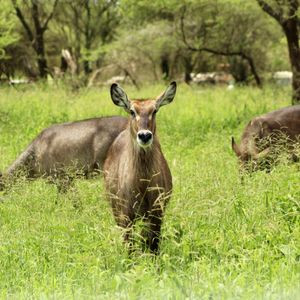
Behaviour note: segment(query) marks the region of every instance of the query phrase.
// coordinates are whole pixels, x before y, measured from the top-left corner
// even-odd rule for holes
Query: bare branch
[[[77,5],[73,5],[73,3],[70,3],[70,6],[73,12],[73,16],[74,18],[73,20],[75,25],[76,31],[77,29],[80,33],[84,34],[85,33],[84,26],[84,25],[79,26],[80,20],[80,16],[82,13],[82,11],[79,11],[78,8],[80,9],[81,7]]]
[[[192,51],[198,51],[197,48],[192,47],[187,41],[184,28],[184,21],[186,10],[186,6],[184,5],[182,9],[182,13],[180,17],[180,27],[182,38],[183,41],[187,48]]]
[[[55,0],[54,4],[53,5],[52,10],[45,22],[43,26],[42,27],[43,31],[47,30],[47,28],[49,21],[53,18],[54,12],[58,3],[58,0]]]
[[[37,2],[34,0],[32,0],[32,19],[33,19],[36,31],[36,33],[40,32],[41,31],[41,27],[39,19],[39,11]]]
[[[14,8],[16,12],[16,14],[24,28],[27,34],[30,41],[32,42],[34,41],[34,37],[32,32],[22,13],[20,9],[17,5],[16,0],[12,0],[12,3]]]
[[[272,17],[278,21],[282,26],[286,20],[284,19],[283,14],[276,11],[268,4],[263,0],[257,0],[258,3],[261,8]]]
[[[117,1],[113,0],[114,1],[109,1],[105,3],[107,4],[103,6],[101,10],[99,10],[97,14],[97,18],[100,18],[103,14],[104,13],[111,7],[117,3]]]
[[[118,67],[123,70],[123,71],[125,75],[126,78],[128,76],[132,82],[135,87],[139,90],[140,88],[137,82],[130,72],[129,73],[128,69],[118,64],[117,65]]]
[[[104,13],[110,9],[110,7],[111,7],[117,3],[117,1],[115,0],[110,1],[106,2],[106,6],[105,4],[100,10],[99,9],[96,15],[96,19],[100,19]],[[91,30],[91,37],[95,36],[96,32],[96,28],[94,27],[92,27]]]
[[[299,7],[299,5],[298,0],[289,0],[289,17],[296,17],[296,13]]]
[[[139,46],[135,45],[132,47],[134,48],[140,52],[147,58],[148,58],[150,62],[152,65],[153,69],[153,73],[156,80],[158,80],[158,77],[156,71],[156,64],[154,58],[146,51],[140,48]]]
[[[180,26],[182,38],[183,41],[188,50],[196,52],[200,52],[203,51],[218,55],[227,56],[235,56],[233,55],[239,56],[243,56],[243,58],[245,58],[245,54],[243,52],[239,51],[228,52],[228,51],[217,50],[205,47],[201,47],[197,48],[189,44],[186,37],[184,27],[184,21],[186,9],[185,5],[180,19]]]
[[[85,26],[85,31],[86,43],[89,43],[92,36],[91,35],[90,25],[91,19],[91,9],[89,5],[89,1],[85,1],[84,6],[86,11],[87,17],[87,18]]]

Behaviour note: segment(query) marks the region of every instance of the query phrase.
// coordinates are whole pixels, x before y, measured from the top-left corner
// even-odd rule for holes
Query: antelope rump
[[[245,128],[242,136],[240,145],[237,145],[233,137],[232,138],[232,148],[239,159],[242,166],[254,171],[261,166],[260,163],[273,158],[280,152],[288,150],[293,150],[299,141],[300,133],[300,105],[295,105],[270,112],[252,119]]]
[[[58,178],[72,174],[77,173],[86,175],[94,171],[101,170],[109,148],[113,141],[122,130],[126,127],[127,119],[119,116],[96,118],[74,122],[54,125],[43,130],[29,145],[2,175],[2,181],[6,181],[4,179],[18,176],[20,172],[28,178],[45,177]]]

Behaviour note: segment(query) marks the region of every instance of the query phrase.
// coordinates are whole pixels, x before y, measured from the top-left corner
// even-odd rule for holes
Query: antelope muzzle
[[[149,130],[139,130],[137,134],[137,141],[138,145],[144,148],[151,146],[151,145],[153,141],[153,135],[151,131]]]

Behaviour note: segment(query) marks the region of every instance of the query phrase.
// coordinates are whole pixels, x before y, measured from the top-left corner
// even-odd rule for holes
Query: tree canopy
[[[220,65],[227,65],[236,82],[251,83],[261,86],[274,70],[290,70],[288,44],[283,39],[282,29],[278,24],[278,16],[289,19],[291,12],[287,3],[292,3],[293,1],[264,1],[219,0],[215,1],[203,0],[186,0],[182,1],[168,0],[137,1],[129,0],[51,0],[46,2],[39,0],[3,0],[0,15],[0,55],[1,76],[11,77],[17,74],[34,78],[43,78],[56,75],[58,69],[60,74],[65,72],[68,64],[62,56],[62,51],[67,50],[76,68],[76,74],[86,82],[97,73],[103,82],[111,76],[123,75],[128,76],[137,84],[141,82],[174,78],[183,80],[189,83],[191,79],[191,73],[218,71]],[[266,8],[272,11],[271,18],[266,15]],[[298,6],[293,9],[298,12]]]

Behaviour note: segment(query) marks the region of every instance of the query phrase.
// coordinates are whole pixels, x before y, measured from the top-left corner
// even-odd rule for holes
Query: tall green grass
[[[239,177],[237,159],[231,150],[230,139],[233,134],[239,140],[243,128],[252,117],[289,104],[290,95],[288,90],[271,87],[261,90],[253,88],[241,87],[229,91],[224,88],[204,88],[179,85],[177,95],[173,103],[161,109],[157,115],[158,132],[163,150],[168,161],[173,175],[174,191],[164,219],[160,255],[156,257],[139,250],[129,258],[104,195],[103,180],[100,176],[89,181],[77,179],[74,187],[65,194],[58,194],[55,187],[42,180],[31,182],[21,180],[6,193],[1,193],[0,217],[0,297],[4,299],[206,299],[295,299],[300,297],[300,178],[299,164],[282,163],[274,167],[270,174],[260,171],[246,178],[242,185]],[[42,129],[54,123],[83,119],[98,116],[125,113],[111,102],[108,88],[81,90],[75,93],[63,86],[30,86],[0,89],[0,169],[4,170]],[[131,87],[125,88],[130,98],[153,97],[161,93],[165,86],[145,86],[140,92]]]

